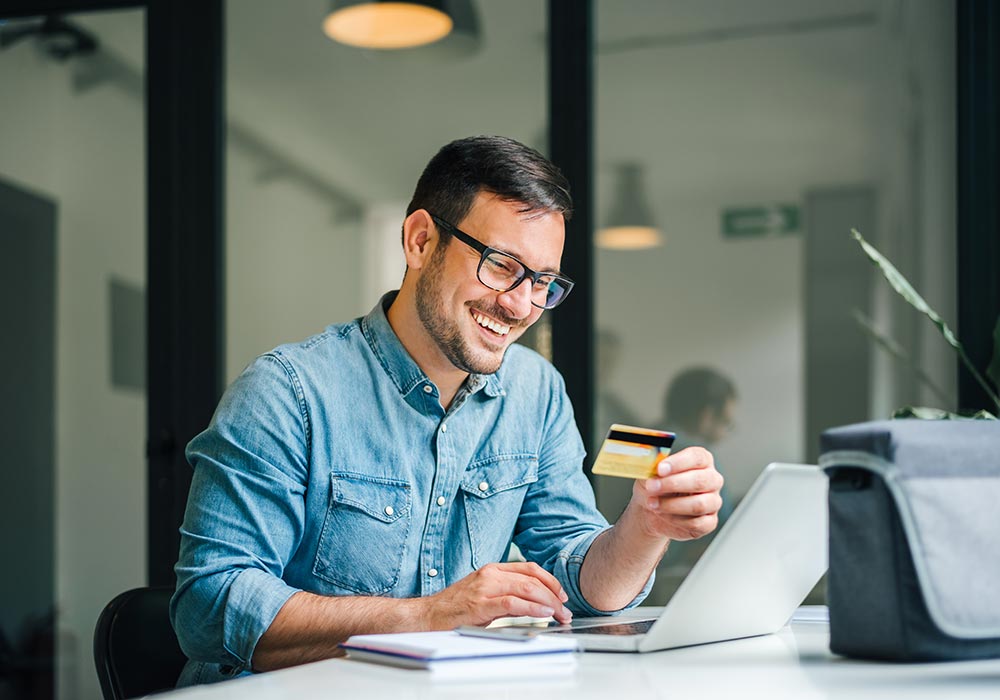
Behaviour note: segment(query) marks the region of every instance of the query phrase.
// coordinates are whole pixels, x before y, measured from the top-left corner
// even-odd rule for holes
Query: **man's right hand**
[[[536,564],[527,562],[490,563],[443,590],[422,600],[425,605],[431,629],[451,629],[462,624],[485,625],[498,618],[509,616],[553,617],[562,624],[570,623],[573,614],[563,605],[569,599],[557,579]]]
[[[260,638],[253,653],[253,668],[260,672],[342,655],[339,644],[354,634],[361,634],[452,629],[462,624],[485,625],[499,617],[512,616],[553,617],[561,623],[568,623],[572,616],[563,604],[568,598],[558,581],[534,563],[505,563],[487,565],[432,596],[406,599],[353,596],[329,597],[301,591],[292,595]]]

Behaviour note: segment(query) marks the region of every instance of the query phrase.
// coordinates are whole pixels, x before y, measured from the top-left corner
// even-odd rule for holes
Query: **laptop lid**
[[[611,634],[586,627],[592,623],[614,624],[614,618],[588,618],[574,621],[574,630],[553,628],[547,632],[572,635],[585,650],[651,651],[773,633],[782,627],[827,569],[827,476],[815,466],[783,463],[768,464],[647,632],[639,634]]]

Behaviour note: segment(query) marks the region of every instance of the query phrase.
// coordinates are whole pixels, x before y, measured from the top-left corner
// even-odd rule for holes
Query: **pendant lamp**
[[[453,19],[445,10],[443,0],[417,0],[397,1],[371,0],[334,0],[331,11],[323,21],[323,30],[330,38],[347,45],[364,48],[385,50],[410,48],[434,42],[448,35],[453,26]]]
[[[635,163],[624,163],[617,166],[614,195],[606,224],[597,234],[597,244],[600,248],[614,250],[638,250],[656,247],[662,244],[662,235],[656,226],[646,197],[641,166]]]

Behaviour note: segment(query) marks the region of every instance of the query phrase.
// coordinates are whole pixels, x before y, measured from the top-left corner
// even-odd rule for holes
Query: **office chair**
[[[173,589],[166,587],[135,588],[118,595],[104,608],[96,624],[94,640],[94,654],[97,673],[105,700],[123,700],[173,688],[187,659],[182,652],[169,620],[168,608]]]

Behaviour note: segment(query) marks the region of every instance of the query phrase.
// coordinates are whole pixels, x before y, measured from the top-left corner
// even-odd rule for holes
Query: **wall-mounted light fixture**
[[[641,166],[635,163],[621,163],[617,167],[614,195],[605,225],[597,234],[597,245],[601,248],[615,250],[637,250],[650,248],[662,245],[662,235],[656,226],[644,189]]]
[[[453,26],[453,19],[445,9],[443,0],[414,0],[400,1],[370,0],[334,0],[331,11],[323,21],[323,31],[331,38],[341,43],[356,47],[387,50],[409,48],[432,43],[448,35]]]

